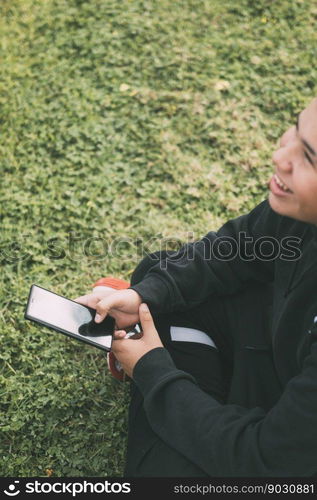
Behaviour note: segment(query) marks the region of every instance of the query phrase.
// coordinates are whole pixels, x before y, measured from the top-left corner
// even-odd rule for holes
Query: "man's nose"
[[[272,159],[274,163],[278,168],[280,170],[286,171],[288,172],[292,170],[291,152],[289,147],[281,147],[274,152],[272,156]]]

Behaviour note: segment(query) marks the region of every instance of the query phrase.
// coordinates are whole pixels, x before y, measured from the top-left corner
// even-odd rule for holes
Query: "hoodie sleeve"
[[[249,281],[270,282],[274,277],[274,261],[279,255],[279,228],[281,217],[272,210],[266,200],[248,214],[227,222],[218,232],[210,232],[200,240],[183,246],[179,251],[153,266],[140,282],[130,287],[135,290],[148,305],[153,313],[164,312],[169,312],[191,308],[202,302],[210,295],[214,294],[218,295],[231,294],[246,286]]]
[[[315,341],[310,354],[305,360],[302,373],[290,380],[277,404],[267,413],[260,407],[249,409],[233,404],[223,405],[201,390],[190,375],[176,368],[167,350],[163,348],[157,348],[149,352],[140,359],[134,369],[133,378],[144,396],[144,406],[152,429],[160,438],[212,477],[280,477],[313,476],[317,471],[316,455],[317,445],[317,427],[316,423],[317,405],[316,389],[317,371],[317,341]]]

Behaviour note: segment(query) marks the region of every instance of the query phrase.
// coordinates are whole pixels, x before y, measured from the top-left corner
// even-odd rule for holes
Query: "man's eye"
[[[313,161],[306,151],[304,151],[304,153],[305,157],[312,166],[314,166],[314,162]]]

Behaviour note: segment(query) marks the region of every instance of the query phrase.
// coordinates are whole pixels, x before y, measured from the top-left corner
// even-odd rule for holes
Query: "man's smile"
[[[275,181],[278,185],[283,191],[292,193],[292,192],[288,187],[276,173],[273,176]]]

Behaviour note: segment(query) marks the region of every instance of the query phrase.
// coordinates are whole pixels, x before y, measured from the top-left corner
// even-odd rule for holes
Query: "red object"
[[[112,351],[110,351],[107,355],[107,361],[108,367],[113,377],[122,382],[126,380],[126,375],[120,364]]]
[[[119,362],[111,350],[107,355],[107,361],[108,367],[112,375],[118,380],[122,382],[126,380],[126,375]],[[92,286],[94,287],[99,286],[103,286],[112,288],[117,290],[129,288],[130,283],[124,280],[118,278],[110,277],[104,277],[106,278],[101,278]]]
[[[97,282],[93,284],[93,287],[100,286],[105,286],[113,288],[118,290],[121,289],[125,289],[129,287],[130,283],[124,280],[118,278],[110,277],[106,277],[104,278],[100,278]]]

